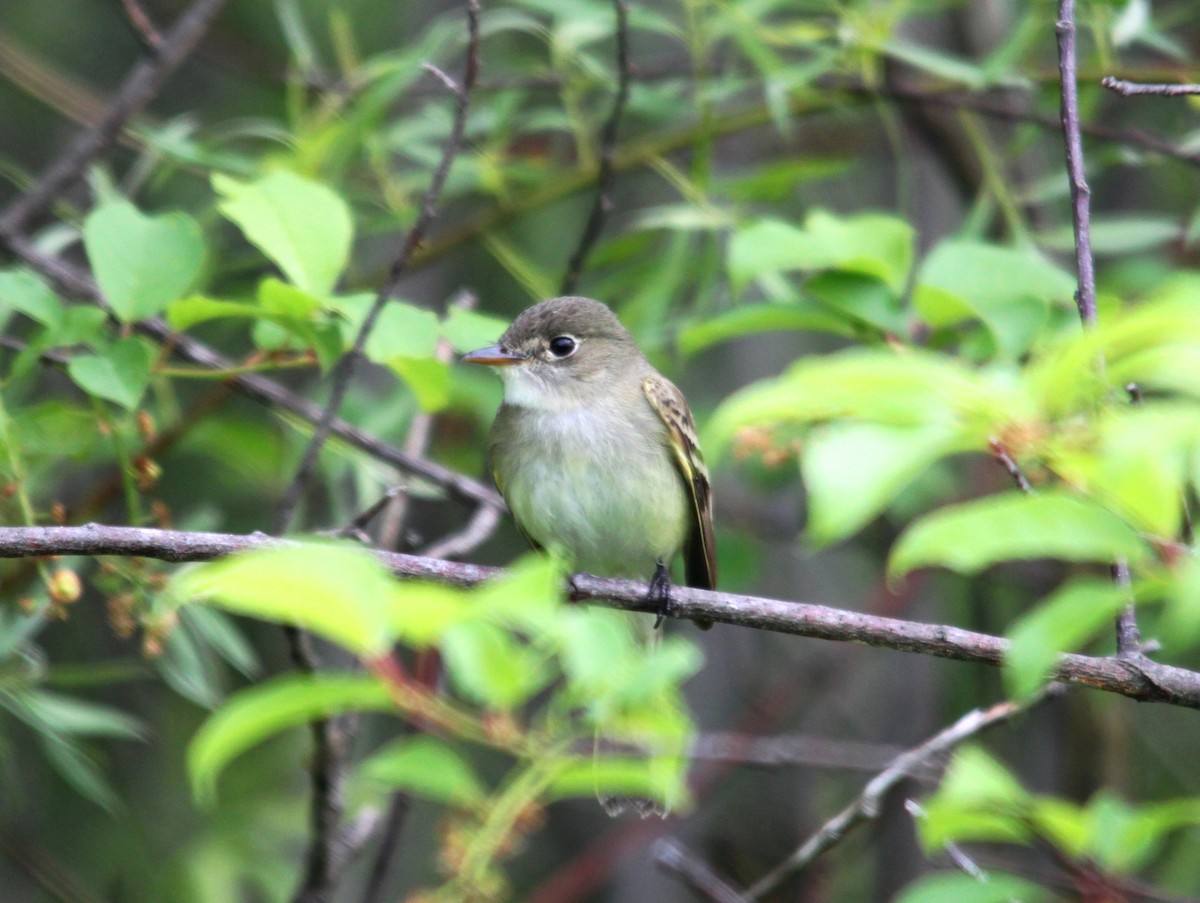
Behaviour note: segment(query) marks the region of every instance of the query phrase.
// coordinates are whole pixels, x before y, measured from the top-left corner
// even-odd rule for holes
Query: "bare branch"
[[[1062,95],[1061,113],[1065,144],[1068,175],[1070,180],[1077,269],[1079,282],[1075,297],[1084,330],[1095,327],[1097,319],[1094,261],[1090,241],[1090,189],[1087,185],[1080,132],[1076,67],[1074,0],[1060,0],[1058,21],[1056,25]],[[1141,656],[1140,635],[1133,605],[1128,605],[1116,617],[1117,654],[1126,657]],[[1128,579],[1128,567],[1121,561],[1114,565],[1114,580],[1118,578],[1123,569]]]
[[[1006,639],[950,626],[882,617],[827,606],[676,586],[672,590],[672,617],[716,622],[826,640],[859,643],[948,659],[1000,665],[1009,646]],[[287,541],[260,533],[240,534],[197,533],[91,524],[83,527],[0,527],[0,559],[56,555],[114,555],[146,557],[175,562],[208,560],[248,549]],[[1200,709],[1200,673],[1144,660],[1066,654],[1060,657],[1052,676],[1057,681],[1085,686],[1141,701],[1157,702]],[[499,574],[499,568],[398,553],[375,551],[377,557],[396,577],[429,580],[462,587],[473,587]],[[656,613],[644,583],[578,574],[571,577],[568,596],[573,601],[650,614]]]
[[[1106,75],[1101,81],[1101,85],[1119,95],[1125,97],[1144,95],[1171,97],[1194,95],[1200,95],[1200,84],[1153,84],[1133,82]]]
[[[379,460],[415,475],[443,489],[454,498],[472,505],[486,505],[505,511],[504,501],[494,489],[478,481],[424,458],[412,456],[336,417],[330,425],[330,432],[342,440]],[[98,286],[88,275],[67,262],[45,255],[22,235],[6,237],[6,242],[14,253],[32,268],[50,280],[67,295],[88,300],[108,309]],[[245,396],[314,423],[322,417],[322,408],[267,377],[251,373],[240,373],[230,378],[230,384]],[[165,345],[190,362],[215,370],[229,370],[235,363],[186,333],[176,333],[160,318],[150,318],[137,322],[135,328]]]
[[[152,50],[161,51],[163,43],[163,37],[145,11],[136,0],[121,0],[125,12],[129,22],[137,36]]]
[[[651,848],[651,858],[660,869],[676,875],[688,886],[713,903],[747,903],[747,899],[727,884],[704,862],[677,840],[661,837]]]
[[[1095,289],[1094,264],[1090,241],[1090,189],[1087,183],[1080,131],[1075,37],[1074,0],[1060,0],[1058,18],[1056,25],[1061,85],[1061,119],[1066,151],[1066,159],[1072,202],[1078,284],[1075,297],[1080,317],[1085,327],[1095,326],[1097,315]]]
[[[0,236],[10,236],[19,233],[29,221],[47,208],[57,195],[83,175],[89,164],[111,146],[128,120],[145,107],[157,94],[168,77],[187,57],[228,0],[196,0],[163,39],[158,51],[135,66],[118,90],[113,94],[101,118],[89,129],[77,136],[32,188],[19,197],[0,214]]]
[[[795,852],[746,891],[744,895],[747,900],[756,900],[775,889],[786,878],[807,867],[821,855],[841,841],[851,829],[878,816],[885,795],[895,786],[912,775],[914,768],[925,767],[941,758],[962,742],[999,723],[1025,710],[1028,706],[1014,702],[1003,702],[984,710],[974,709],[923,743],[900,755],[883,771],[870,781],[855,800],[810,836]]]
[[[989,438],[989,448],[996,460],[1008,473],[1022,492],[1031,493],[1033,488],[1004,443],[996,437]]]
[[[453,559],[458,558],[472,551],[488,539],[494,532],[501,519],[501,511],[494,507],[481,504],[462,530],[448,535],[430,545],[423,550],[423,554],[431,558]]]
[[[276,519],[275,532],[284,533],[290,525],[301,497],[314,471],[318,455],[331,431],[331,426],[347,393],[355,362],[362,352],[368,338],[384,308],[392,297],[415,251],[424,240],[427,231],[436,216],[438,200],[451,166],[462,145],[471,92],[480,68],[479,0],[466,0],[469,36],[462,88],[456,92],[457,101],[453,123],[438,167],[425,194],[417,220],[410,229],[384,283],[359,329],[351,350],[342,356],[334,370],[331,394],[294,477],[285,494]]]
[[[615,179],[614,157],[619,127],[628,97],[632,74],[629,50],[628,6],[627,0],[613,0],[616,22],[617,71],[617,90],[612,109],[602,131],[599,163],[594,202],[578,244],[570,260],[560,288],[560,294],[569,295],[574,292],[587,259],[603,228],[605,218],[613,206],[612,191]]]

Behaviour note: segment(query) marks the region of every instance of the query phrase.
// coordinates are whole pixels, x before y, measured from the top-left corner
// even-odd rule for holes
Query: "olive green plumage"
[[[585,298],[562,297],[536,304],[518,316],[496,345],[467,355],[464,360],[494,365],[504,380],[505,396],[491,431],[489,450],[493,475],[521,530],[539,547],[558,547],[572,557],[579,570],[601,575],[646,579],[660,560],[668,563],[682,550],[687,584],[710,589],[717,583],[709,481],[697,444],[694,423],[683,394],[649,364],[629,333],[605,304]]]

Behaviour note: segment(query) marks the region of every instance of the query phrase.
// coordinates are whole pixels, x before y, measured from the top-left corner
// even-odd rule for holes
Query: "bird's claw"
[[[669,573],[662,560],[659,560],[649,586],[646,602],[655,603],[656,618],[653,629],[659,629],[665,617],[670,613],[671,607],[670,593],[671,585]]]

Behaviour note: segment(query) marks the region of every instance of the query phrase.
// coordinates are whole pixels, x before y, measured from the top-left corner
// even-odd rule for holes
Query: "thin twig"
[[[1194,95],[1200,95],[1200,84],[1153,84],[1133,82],[1106,75],[1101,81],[1101,85],[1119,95],[1125,97],[1144,95],[1149,95],[1170,97]]]
[[[688,755],[692,760],[734,763],[744,765],[774,768],[798,765],[874,772],[886,767],[903,749],[892,746],[832,739],[802,734],[769,735],[765,736],[718,732],[711,732],[698,735],[689,748]]]
[[[997,438],[989,438],[989,448],[997,462],[1001,465],[1012,478],[1020,490],[1025,493],[1033,493],[1033,487],[1003,442]]]
[[[16,199],[0,215],[0,235],[11,236],[22,230],[29,220],[44,211],[62,191],[82,176],[90,163],[111,146],[127,122],[148,104],[157,95],[166,79],[187,57],[228,0],[196,0],[164,37],[157,52],[136,65],[109,101],[100,119],[90,128],[79,134],[43,174],[34,186]]]
[[[950,626],[876,616],[827,606],[676,586],[672,590],[672,617],[716,622],[826,640],[859,643],[913,653],[996,666],[1002,664],[1009,645],[1003,638]],[[288,542],[262,533],[248,534],[201,533],[91,524],[80,527],[0,527],[0,559],[57,555],[114,555],[144,557],[176,562],[209,560],[241,551]],[[1052,675],[1055,680],[1122,695],[1132,699],[1200,709],[1200,673],[1151,661],[1132,662],[1120,658],[1065,654],[1059,658]],[[502,573],[499,568],[375,550],[375,557],[397,577],[419,579],[463,587],[474,587]],[[571,601],[652,614],[657,610],[645,583],[579,574],[570,579],[568,596]]]
[[[398,551],[411,497],[402,485],[386,507],[378,533],[378,547]],[[403,449],[406,454],[419,459],[426,455],[432,436],[435,417],[432,412],[418,411],[412,419]],[[448,307],[464,310],[473,310],[479,301],[472,291],[462,290],[451,301]],[[453,347],[444,338],[439,341],[435,350],[435,359],[442,363],[447,363],[453,358]]]
[[[427,557],[446,559],[459,558],[472,551],[488,539],[495,531],[501,520],[502,512],[497,508],[481,504],[463,528],[436,541],[421,551]]]
[[[855,800],[811,835],[797,850],[743,893],[747,900],[757,900],[776,888],[786,878],[807,867],[821,855],[841,841],[851,829],[878,816],[885,795],[896,785],[910,777],[915,767],[925,767],[943,757],[959,744],[992,726],[1009,719],[1026,709],[1026,705],[1010,701],[995,705],[986,710],[974,709],[923,743],[901,754],[883,771],[870,781]]]
[[[160,51],[163,44],[163,37],[145,11],[136,0],[121,0],[127,18],[135,33],[151,50]]]
[[[651,857],[656,866],[662,870],[678,876],[685,884],[713,903],[748,903],[747,899],[721,879],[708,864],[701,860],[679,841],[668,838],[659,838],[651,848]]]
[[[493,488],[427,459],[416,458],[336,417],[330,428],[331,434],[383,462],[415,475],[444,490],[453,498],[472,505],[487,505],[506,511],[503,500]],[[48,279],[66,295],[90,301],[108,309],[98,286],[87,274],[65,261],[45,255],[24,236],[7,236],[6,242],[14,253],[28,265]],[[268,377],[251,373],[242,373],[230,378],[229,383],[246,397],[293,415],[314,424],[323,414],[320,406],[292,392]],[[160,318],[148,318],[135,324],[136,329],[163,344],[188,361],[215,370],[229,370],[235,363],[186,333],[176,333]]]
[[[351,349],[341,356],[333,371],[331,393],[278,509],[273,532],[281,535],[290,528],[300,501],[316,469],[317,460],[351,384],[354,368],[382,311],[391,300],[410,261],[436,216],[438,201],[450,169],[461,148],[472,89],[480,66],[479,0],[466,0],[469,39],[462,87],[455,86],[456,106],[452,127],[439,164],[424,197],[418,218],[407,234],[386,278],[357,333]],[[310,770],[312,792],[309,839],[304,876],[294,898],[295,903],[325,903],[334,880],[333,853],[342,808],[341,789],[344,775],[343,734],[336,721],[322,720],[311,723],[315,752]],[[300,673],[314,671],[315,660],[304,632],[290,627],[287,632],[293,662]]]
[[[1078,284],[1075,298],[1082,323],[1087,328],[1094,327],[1097,317],[1095,290],[1094,263],[1090,240],[1090,189],[1087,183],[1080,130],[1078,93],[1076,79],[1076,29],[1074,15],[1074,0],[1060,0],[1058,18],[1056,26],[1061,84],[1061,116],[1072,205]]]
[[[628,0],[613,0],[616,22],[617,76],[617,90],[612,109],[602,131],[595,197],[583,232],[569,262],[560,287],[560,295],[570,295],[575,291],[585,263],[603,228],[605,219],[613,206],[612,191],[615,180],[614,157],[620,123],[628,97],[632,75],[629,49]]]
[[[457,102],[452,126],[441,159],[425,194],[417,220],[409,230],[385,280],[357,333],[351,350],[340,358],[333,374],[331,394],[279,509],[274,532],[283,533],[290,526],[299,502],[315,469],[317,457],[327,438],[349,387],[354,365],[381,313],[395,292],[415,252],[436,216],[439,198],[451,166],[461,149],[472,90],[480,68],[479,0],[466,0],[469,36],[463,82],[455,93]]]

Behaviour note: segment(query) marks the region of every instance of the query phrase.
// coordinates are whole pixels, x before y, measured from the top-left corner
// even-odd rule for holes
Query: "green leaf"
[[[922,265],[914,292],[914,306],[924,319],[935,328],[951,326],[971,317],[978,317],[994,336],[1000,351],[1014,358],[1026,351],[1046,321],[1049,304],[1070,305],[1075,287],[1074,278],[1033,249],[1011,248],[959,239],[941,241],[931,252]]]
[[[1131,811],[1125,803],[1114,801],[1125,816],[1115,827],[1111,818],[1096,818],[1089,850],[1101,864],[1114,871],[1124,874],[1131,874],[1144,867],[1162,848],[1169,834],[1183,828],[1193,828],[1200,824],[1200,797],[1175,798],[1162,803],[1144,806]],[[1108,809],[1111,805],[1111,797],[1101,797]],[[1089,811],[1096,810],[1098,801],[1094,800],[1089,806]]]
[[[145,730],[139,720],[114,708],[61,694],[39,689],[22,695],[22,704],[40,722],[52,726],[55,731],[65,735],[82,736],[102,736],[136,740],[145,739]]]
[[[136,408],[149,382],[154,353],[150,345],[140,338],[130,337],[113,343],[104,354],[85,354],[74,357],[68,362],[67,371],[73,381],[88,394],[114,402],[130,410]]]
[[[912,351],[901,353],[871,348],[802,359],[781,376],[753,384],[725,399],[709,421],[702,446],[715,458],[725,451],[739,428],[784,423],[805,423],[842,418],[911,427],[941,425],[955,428],[964,446],[985,447],[987,437],[1000,425],[1032,416],[1029,402],[1012,383],[1007,373],[981,374],[947,357]]]
[[[878,277],[895,292],[902,291],[912,263],[914,233],[911,225],[897,218],[881,214],[861,214],[853,217],[839,218],[825,211],[815,210],[808,215],[803,229],[782,220],[765,219],[754,222],[735,231],[729,243],[728,266],[735,286],[739,289],[752,280],[769,273],[799,270],[815,271],[832,269]]]
[[[1109,581],[1080,580],[1059,589],[1016,622],[1008,631],[1010,646],[1004,661],[1004,677],[1010,695],[1017,698],[1027,697],[1040,688],[1050,676],[1054,665],[1062,653],[1076,650],[1103,627],[1110,627],[1114,616],[1128,601],[1127,592]]]
[[[847,538],[875,517],[913,480],[934,462],[955,450],[956,438],[953,431],[942,425],[918,429],[871,424],[841,423],[814,429],[804,444],[801,466],[808,494],[809,514],[808,532],[815,543],[825,544]]]
[[[649,757],[626,757],[598,754],[592,757],[569,760],[555,766],[556,775],[546,793],[551,800],[599,796],[625,796],[646,799],[660,799],[664,789],[662,780],[650,766]]]
[[[480,804],[487,796],[487,789],[470,765],[452,746],[431,737],[418,736],[400,739],[387,744],[365,761],[360,768],[362,778],[423,797],[458,807],[471,807]]]
[[[473,701],[506,709],[519,705],[547,684],[553,675],[542,654],[519,641],[501,627],[481,621],[466,621],[448,629],[442,639],[442,650],[448,677],[455,687]]]
[[[502,319],[454,306],[449,311],[441,326],[442,333],[453,349],[460,354],[494,343],[506,329],[508,324]]]
[[[216,780],[230,761],[267,738],[288,729],[344,712],[362,710],[391,711],[395,709],[387,687],[374,677],[351,675],[290,675],[241,691],[231,697],[203,723],[188,748],[187,767],[194,794],[199,801],[211,803],[215,797]]]
[[[181,600],[201,599],[240,614],[293,625],[323,635],[365,658],[385,652],[394,638],[388,615],[389,601],[398,588],[395,581],[369,552],[349,545],[303,542],[244,552],[180,572],[170,583],[173,594]]]
[[[1000,561],[1047,558],[1074,561],[1110,562],[1123,557],[1135,564],[1147,559],[1149,549],[1135,530],[1111,512],[1089,500],[1061,490],[1032,495],[1013,491],[937,510],[912,524],[900,537],[891,552],[888,569],[893,578],[919,567],[939,565],[963,573],[975,573]]]
[[[395,356],[388,359],[385,363],[394,373],[406,383],[413,392],[421,409],[428,412],[436,412],[446,407],[451,399],[452,379],[449,365],[431,357],[425,358]]]
[[[1025,879],[1006,873],[989,870],[984,880],[958,872],[945,872],[925,876],[907,887],[896,899],[896,903],[1012,903],[1017,900],[1023,903],[1035,903],[1049,898],[1049,894],[1044,888]]]
[[[949,842],[984,840],[1020,843],[1029,837],[1029,826],[1025,821],[1034,800],[1003,765],[977,745],[970,744],[962,747],[956,752],[936,793],[925,802],[925,818],[919,819],[918,826],[922,845],[927,852],[939,851]]]
[[[907,330],[907,314],[900,297],[876,277],[835,271],[819,274],[808,281],[804,290],[834,312],[853,321],[874,327],[882,332],[903,335]]]
[[[1128,215],[1124,216],[1100,216],[1092,218],[1090,231],[1093,251],[1097,254],[1128,254],[1145,252],[1180,239],[1182,235],[1182,227],[1176,218],[1145,215]],[[1066,225],[1053,230],[1042,232],[1037,236],[1038,244],[1052,251],[1068,252],[1074,249],[1074,232],[1072,226]]]
[[[192,295],[177,300],[169,305],[166,317],[168,323],[175,331],[185,331],[200,323],[221,318],[244,318],[255,319],[263,316],[264,312],[259,306],[243,302],[235,302]]]
[[[285,170],[276,170],[252,182],[240,182],[219,174],[214,176],[212,182],[215,191],[225,197],[218,205],[221,213],[238,225],[249,240],[277,265],[297,287],[318,296],[330,294],[348,261],[353,234],[353,224],[348,204],[329,187]]]
[[[52,332],[62,325],[64,314],[63,306],[56,295],[42,279],[27,269],[0,270],[0,328],[6,322],[10,313],[15,310],[48,327]]]
[[[689,356],[719,343],[744,336],[773,331],[799,330],[846,331],[843,319],[833,315],[826,309],[809,301],[801,301],[794,304],[770,303],[741,305],[687,325],[680,332],[677,339],[681,353]]]
[[[112,310],[121,321],[128,323],[158,314],[171,302],[187,293],[201,274],[206,252],[202,231],[194,220],[181,213],[147,217],[128,201],[118,200],[98,206],[86,217],[83,227],[84,245],[94,274]]]

